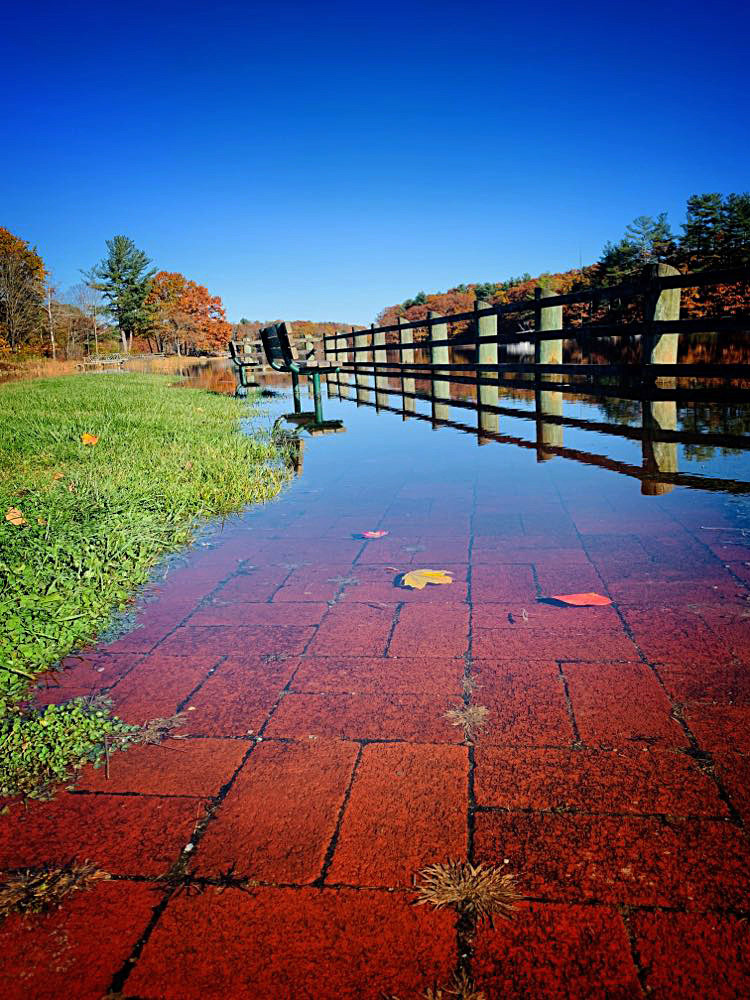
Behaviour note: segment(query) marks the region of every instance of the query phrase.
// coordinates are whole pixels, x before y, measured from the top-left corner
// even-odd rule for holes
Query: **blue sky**
[[[0,224],[36,245],[63,289],[103,255],[105,238],[125,232],[162,268],[181,271],[223,297],[230,319],[304,318],[370,323],[381,308],[423,290],[441,290],[460,282],[500,280],[519,273],[563,269],[596,259],[605,240],[618,238],[632,217],[666,210],[677,229],[690,193],[748,190],[747,8],[729,3],[483,3],[324,4],[170,3],[88,4],[39,3],[4,15],[0,52],[5,70],[1,99],[5,153],[0,159]]]

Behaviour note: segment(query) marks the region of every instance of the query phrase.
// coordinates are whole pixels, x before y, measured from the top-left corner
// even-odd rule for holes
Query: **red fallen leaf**
[[[593,592],[585,593],[562,595],[552,595],[552,599],[571,606],[606,606],[612,603],[611,599]]]
[[[383,537],[390,533],[387,531],[363,531],[361,534],[363,538],[370,539],[375,539]]]

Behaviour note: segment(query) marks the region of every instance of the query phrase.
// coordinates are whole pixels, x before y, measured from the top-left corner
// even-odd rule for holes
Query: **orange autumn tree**
[[[46,273],[43,261],[34,248],[5,228],[0,227],[0,351],[7,350],[15,351],[35,341],[40,329]]]
[[[176,272],[160,271],[154,276],[147,303],[151,313],[151,323],[147,336],[150,344],[154,343],[158,352],[185,354],[223,350],[231,335],[232,326],[227,322],[223,304],[220,297],[211,295],[206,288]]]

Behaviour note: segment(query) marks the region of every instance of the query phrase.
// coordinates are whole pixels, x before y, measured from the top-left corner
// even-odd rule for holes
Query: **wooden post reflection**
[[[643,401],[642,408],[642,462],[644,474],[641,484],[641,494],[649,496],[658,496],[668,494],[674,490],[673,484],[659,482],[653,477],[655,473],[673,474],[678,472],[678,455],[676,442],[655,441],[653,437],[654,431],[665,430],[675,431],[677,427],[677,405],[675,400]]]
[[[555,457],[555,453],[549,447],[563,447],[563,425],[545,421],[545,416],[561,417],[563,413],[563,394],[559,391],[535,391],[537,462],[543,462],[548,461]]]
[[[402,377],[401,382],[402,394],[402,409],[403,419],[408,419],[408,415],[415,412],[415,379],[411,377]],[[414,347],[408,347],[400,352],[400,357],[403,365],[414,365]],[[399,329],[399,344],[413,344],[413,328],[406,329]],[[400,328],[403,324],[400,315],[397,320]]]
[[[438,402],[438,400],[450,400],[450,383],[444,379],[439,378],[440,374],[447,375],[445,371],[441,372],[438,366],[450,363],[450,348],[446,345],[435,345],[434,342],[444,341],[448,339],[448,323],[434,323],[429,329],[429,334],[431,357],[431,362],[434,367],[431,385],[432,417],[434,427],[438,422],[450,420],[450,404],[446,402]],[[441,314],[431,311],[429,315],[430,319],[439,319]]]
[[[362,331],[355,333],[354,340],[355,347],[354,356],[355,363],[360,365],[366,363],[369,359],[370,352],[367,350],[370,336],[368,332]],[[372,401],[372,394],[370,390],[370,380],[368,376],[361,372],[355,372],[356,393],[357,403],[368,403]]]
[[[377,366],[385,364],[387,360],[387,354],[385,346],[386,342],[386,337],[385,332],[380,331],[373,335],[373,357],[375,368],[376,407],[388,407],[389,401],[387,371],[384,367],[379,369]]]
[[[478,442],[481,447],[492,439],[486,435],[498,434],[499,429],[499,418],[497,413],[483,409],[488,406],[498,406],[499,392],[497,385],[486,385],[478,384],[477,389],[478,427]],[[498,365],[498,342],[478,342],[476,355],[478,364],[483,365],[489,364]],[[476,331],[479,338],[487,336],[497,336],[497,315],[478,317],[476,321]],[[490,307],[491,303],[475,300],[475,311]],[[480,371],[478,375],[480,382],[492,377],[492,372]]]

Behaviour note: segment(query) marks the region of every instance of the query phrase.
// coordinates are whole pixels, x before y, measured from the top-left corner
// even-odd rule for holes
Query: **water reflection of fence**
[[[642,423],[639,427],[616,421],[591,420],[563,415],[563,391],[534,390],[527,395],[534,408],[504,405],[508,391],[496,383],[489,387],[479,379],[473,399],[451,394],[452,376],[415,379],[411,376],[376,375],[343,372],[328,376],[328,394],[409,419],[428,421],[434,428],[449,427],[476,436],[480,446],[494,441],[536,451],[538,461],[543,462],[558,456],[585,464],[596,465],[640,480],[642,494],[659,495],[672,491],[674,485],[750,493],[750,483],[682,473],[678,467],[678,445],[688,445],[750,451],[750,436],[737,433],[678,429],[677,390],[662,390],[659,398],[647,398],[644,390],[640,394]],[[642,460],[639,466],[595,452],[564,446],[564,428],[589,431],[640,442]],[[534,439],[501,433],[501,417],[522,419],[534,423]],[[627,387],[609,385],[601,387],[601,399],[622,399]],[[472,424],[452,418],[451,408],[477,412]],[[580,394],[577,386],[566,385],[564,394],[575,399]],[[431,411],[425,414],[417,409],[417,401],[427,402]],[[714,401],[726,404],[724,393],[714,389]],[[746,391],[743,399],[748,405],[747,421],[750,425],[750,399]],[[694,391],[685,390],[685,399],[692,398]],[[589,402],[595,386],[584,398]],[[394,395],[400,405],[392,405]]]
[[[750,318],[741,314],[680,320],[681,290],[750,282],[750,267],[682,275],[670,265],[660,264],[647,267],[638,282],[555,295],[538,288],[534,300],[498,305],[477,301],[473,311],[443,316],[433,312],[422,319],[324,336],[325,356],[339,365],[342,373],[328,381],[339,395],[349,394],[350,380],[358,403],[389,410],[394,376],[403,405],[394,412],[473,432],[473,428],[450,420],[451,406],[476,409],[478,441],[501,440],[536,449],[540,461],[558,455],[600,465],[641,478],[643,493],[666,493],[676,485],[707,485],[707,479],[678,472],[677,447],[679,443],[748,449],[745,436],[692,434],[677,430],[677,404],[682,401],[749,402],[750,364],[678,363],[679,335],[701,333],[716,336],[749,331]],[[564,392],[595,399],[639,400],[642,413],[641,428],[575,421],[563,415]],[[642,465],[637,467],[602,456],[563,447],[564,426],[584,427],[642,441]],[[641,340],[640,363],[564,363],[562,351],[567,340],[585,344],[625,336]],[[499,434],[499,416],[506,414],[536,421],[536,442]],[[500,395],[510,389],[533,392],[534,413],[500,406]],[[500,352],[524,343],[533,344],[534,362],[500,362]],[[589,304],[589,322],[564,323],[564,308]],[[604,322],[600,316],[602,303],[615,303],[615,315],[628,316],[628,321]],[[475,400],[451,398],[451,385],[471,387]],[[431,418],[416,412],[415,401],[420,398],[430,399]],[[724,481],[719,488],[748,491],[748,484]],[[429,378],[429,393],[417,392],[417,381]],[[455,361],[455,354],[474,354],[471,361]],[[520,329],[508,330],[508,322],[516,322]]]

